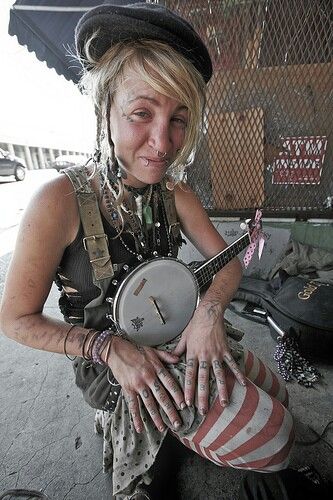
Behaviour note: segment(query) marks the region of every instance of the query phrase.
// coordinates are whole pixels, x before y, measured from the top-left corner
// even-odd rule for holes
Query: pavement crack
[[[101,474],[103,469],[101,468],[91,479],[85,482],[78,482],[74,483],[74,484],[65,495],[64,494],[63,500],[65,500],[71,492],[76,486],[83,486],[87,485],[91,483]]]

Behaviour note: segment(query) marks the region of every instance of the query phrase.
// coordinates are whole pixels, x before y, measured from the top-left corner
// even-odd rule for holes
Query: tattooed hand
[[[220,402],[222,406],[228,405],[229,400],[226,385],[225,373],[223,365],[227,366],[234,374],[239,383],[245,386],[245,378],[238,367],[230,352],[224,329],[223,314],[220,301],[207,301],[203,300],[195,312],[192,319],[184,331],[181,339],[173,353],[181,356],[186,350],[186,364],[185,385],[184,389],[185,401],[188,406],[192,405],[195,399],[195,394],[197,390],[199,412],[203,415],[207,413],[208,409],[209,393],[209,382],[210,370],[212,370],[216,379]]]
[[[177,409],[185,407],[184,396],[180,388],[168,370],[164,367],[164,363],[175,363],[180,360],[176,355],[150,347],[139,346],[117,337],[113,339],[111,352],[107,361],[116,379],[122,387],[136,431],[141,432],[144,428],[140,412],[139,402],[140,398],[155,425],[162,432],[166,428],[159,411],[161,407],[168,417],[174,429],[178,429],[182,423]]]

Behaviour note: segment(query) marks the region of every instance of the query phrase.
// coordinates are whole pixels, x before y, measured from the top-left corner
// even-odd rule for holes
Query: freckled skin
[[[182,335],[182,339],[173,353],[147,347],[137,347],[118,336],[113,339],[107,360],[105,358],[107,349],[103,350],[102,359],[106,362],[121,385],[130,410],[135,429],[140,432],[144,429],[140,414],[138,398],[145,404],[156,427],[162,431],[165,427],[157,408],[162,407],[170,421],[176,427],[182,424],[177,410],[185,403],[193,404],[195,392],[199,384],[199,397],[198,406],[204,415],[208,408],[209,372],[213,371],[218,383],[220,400],[227,400],[222,362],[227,363],[239,381],[244,379],[233,363],[226,340],[223,322],[223,314],[240,282],[241,268],[237,259],[233,259],[223,270],[218,273]],[[66,351],[69,356],[81,356],[83,347],[89,343],[93,333],[77,325],[68,333],[69,325],[62,321],[48,317],[43,309],[57,269],[66,248],[76,237],[80,223],[76,197],[70,182],[65,175],[60,175],[40,189],[33,197],[23,217],[4,289],[0,318],[0,327],[7,336],[18,342],[34,348],[64,354],[64,343],[66,338]],[[182,103],[158,93],[128,71],[123,85],[119,88],[111,105],[110,116],[111,137],[125,177],[125,185],[140,187],[160,182],[165,175],[168,165],[175,157],[183,145],[188,119],[188,110]],[[182,231],[204,257],[210,258],[226,247],[226,243],[214,227],[198,199],[189,187],[176,185],[174,189],[176,208]],[[184,393],[164,365],[177,363],[181,354],[185,354],[186,370]],[[97,178],[92,180],[92,185],[99,185]],[[158,150],[164,155],[162,159],[158,154]]]

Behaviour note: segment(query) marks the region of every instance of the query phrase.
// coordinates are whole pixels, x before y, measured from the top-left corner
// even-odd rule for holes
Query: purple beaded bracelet
[[[99,364],[103,365],[106,364],[102,361],[101,357],[101,354],[103,349],[105,340],[113,335],[113,332],[110,330],[103,330],[95,339],[92,348],[91,352],[92,356],[92,361]]]

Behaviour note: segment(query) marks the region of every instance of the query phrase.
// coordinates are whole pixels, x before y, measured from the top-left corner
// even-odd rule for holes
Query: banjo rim
[[[176,262],[182,266],[191,274],[197,297],[196,298],[196,308],[200,300],[199,286],[198,285],[196,276],[190,267],[185,263],[179,259],[174,257],[158,256],[144,261],[140,263],[131,270],[122,280],[117,289],[114,297],[113,306],[113,316],[115,324],[117,328],[120,332],[125,333],[126,337],[130,339],[133,337],[122,329],[119,323],[119,315],[118,313],[119,303],[121,299],[122,292],[133,275],[139,270],[144,267],[151,262],[164,261],[171,261]]]

